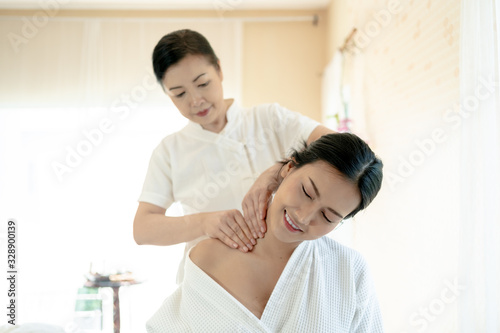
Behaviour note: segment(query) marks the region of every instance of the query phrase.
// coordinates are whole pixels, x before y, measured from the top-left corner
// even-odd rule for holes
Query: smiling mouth
[[[288,229],[289,230],[293,232],[303,232],[293,221],[287,213],[285,210],[284,215],[285,225]]]
[[[210,109],[210,107],[197,113],[196,115],[200,117],[203,117],[207,115]]]

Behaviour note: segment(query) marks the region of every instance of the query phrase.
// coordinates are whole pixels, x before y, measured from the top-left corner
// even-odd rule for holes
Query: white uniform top
[[[181,130],[164,138],[153,152],[139,201],[153,204],[167,209],[172,203],[179,202],[185,215],[197,213],[233,209],[241,209],[241,203],[245,195],[259,175],[278,161],[288,156],[292,148],[300,149],[302,143],[306,141],[313,130],[319,123],[296,112],[291,111],[277,104],[265,104],[246,109],[238,107],[234,101],[227,111],[227,124],[219,134],[204,129],[198,124],[191,121]],[[187,243],[186,251],[196,244],[201,238]]]

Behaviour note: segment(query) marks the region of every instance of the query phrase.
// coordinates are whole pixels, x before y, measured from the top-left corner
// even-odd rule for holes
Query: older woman
[[[317,122],[277,104],[265,104],[243,109],[232,99],[225,99],[222,86],[223,74],[220,61],[206,38],[196,31],[184,29],[169,33],[160,39],[153,52],[153,67],[157,79],[180,113],[190,121],[186,127],[164,138],[153,152],[147,172],[134,221],[134,238],[138,244],[171,245],[186,242],[186,252],[200,240],[207,237],[219,239],[230,247],[245,252],[251,251],[256,243],[256,239],[264,235],[266,228],[263,218],[268,198],[274,188],[272,178],[279,166],[276,162],[286,156],[290,149],[302,141],[310,142],[331,131]],[[175,202],[181,203],[184,216],[165,216],[166,210]],[[177,280],[182,281],[182,263]]]

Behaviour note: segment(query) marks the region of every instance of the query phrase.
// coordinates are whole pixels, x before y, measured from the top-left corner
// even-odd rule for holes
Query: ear
[[[286,178],[287,175],[294,169],[294,165],[293,165],[292,161],[290,161],[282,167],[280,173],[280,175],[282,179]]]

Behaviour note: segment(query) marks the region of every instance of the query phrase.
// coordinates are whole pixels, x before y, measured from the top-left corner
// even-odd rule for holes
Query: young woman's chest
[[[234,297],[257,317],[260,318],[287,262],[269,262],[250,260],[239,260],[230,265],[226,266],[231,268],[215,274],[219,276],[218,282]]]

